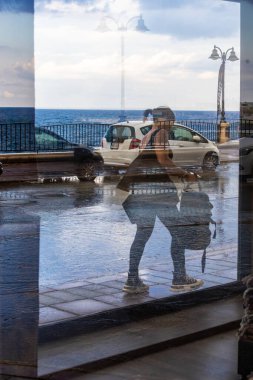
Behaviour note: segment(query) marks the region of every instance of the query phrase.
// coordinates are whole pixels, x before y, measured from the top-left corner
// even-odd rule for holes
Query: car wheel
[[[207,153],[203,161],[203,170],[205,170],[214,171],[216,168],[218,164],[219,160],[218,161],[218,156],[214,153]]]
[[[77,172],[77,176],[80,181],[92,181],[101,173],[103,164],[101,162],[93,161],[88,161],[90,162],[86,162],[80,163]]]

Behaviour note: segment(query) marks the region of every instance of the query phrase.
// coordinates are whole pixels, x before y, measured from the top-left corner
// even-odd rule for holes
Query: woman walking
[[[169,146],[169,137],[171,128],[175,121],[175,115],[169,107],[159,107],[152,110],[154,123],[151,130],[145,135],[140,148],[140,153],[129,167],[126,173],[118,185],[119,189],[130,192],[123,205],[124,209],[128,216],[131,222],[137,225],[137,229],[135,237],[130,249],[130,254],[128,278],[122,290],[128,293],[139,293],[148,291],[149,287],[143,282],[139,276],[139,266],[146,244],[150,237],[154,228],[156,218],[157,216],[169,231],[172,237],[171,248],[171,254],[174,267],[172,285],[172,290],[185,289],[192,289],[201,286],[204,281],[190,277],[186,274],[185,263],[185,250],[177,236],[177,225],[179,222],[179,212],[177,208],[177,204],[179,200],[176,187],[173,181],[179,177],[187,181],[195,181],[195,175],[175,165],[172,160],[172,153]],[[144,118],[148,116],[146,111]]]

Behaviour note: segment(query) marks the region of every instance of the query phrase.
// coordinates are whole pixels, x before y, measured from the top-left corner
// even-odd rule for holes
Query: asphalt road
[[[70,181],[63,183],[41,184],[23,184],[8,186],[0,193],[0,203],[2,207],[8,207],[15,220],[15,212],[17,205],[20,211],[39,217],[40,231],[40,285],[47,286],[72,281],[76,281],[91,277],[127,272],[128,268],[129,250],[135,234],[136,226],[130,223],[123,209],[122,203],[126,195],[116,189],[117,181],[98,178],[96,182],[82,183],[75,181]],[[217,238],[211,242],[209,249],[214,250],[223,248],[228,249],[237,245],[238,195],[238,162],[228,162],[219,166],[215,174],[206,176],[201,180],[202,190],[208,194],[213,205],[213,218],[217,223]],[[170,249],[171,238],[169,232],[157,218],[153,233],[146,246],[141,265],[142,270],[159,262],[171,266]],[[187,256],[196,255],[196,251],[188,251]]]

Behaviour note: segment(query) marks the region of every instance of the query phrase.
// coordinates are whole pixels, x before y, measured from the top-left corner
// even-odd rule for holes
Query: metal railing
[[[102,137],[103,137],[110,125],[111,124],[105,123],[96,123],[87,122],[83,123],[71,124],[57,125],[53,125],[42,127],[50,131],[59,135],[68,141],[77,144],[83,144],[89,146],[100,146]]]
[[[253,120],[247,119],[242,119],[240,123],[240,137],[253,137]]]
[[[183,121],[179,121],[179,123],[189,127],[198,132],[208,139],[215,142],[219,142],[219,138],[220,128],[219,123],[218,125],[216,121],[211,121],[191,120],[181,120]],[[232,120],[230,121],[229,122],[229,126],[227,130],[227,137],[231,139],[232,140],[238,139],[239,137],[240,124],[240,120]]]
[[[51,125],[43,127],[37,127],[32,123],[22,123],[0,124],[0,152],[19,152],[56,151],[69,150],[78,144],[93,147],[101,145],[101,140],[110,125],[106,123],[96,123],[87,122],[83,123],[58,125]],[[215,121],[185,120],[177,121],[177,122],[189,127],[198,132],[210,140],[217,141],[217,137],[219,132],[219,127]],[[236,120],[230,122],[230,126],[228,130],[229,139],[236,139],[243,134],[253,133],[253,122],[244,120],[242,121]]]
[[[12,152],[31,151],[35,151],[35,133],[34,124],[30,123],[13,123],[9,124],[0,124],[0,152]]]

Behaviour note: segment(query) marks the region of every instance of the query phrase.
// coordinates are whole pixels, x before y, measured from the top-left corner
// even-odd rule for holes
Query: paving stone
[[[235,280],[230,279],[220,276],[216,276],[212,274],[208,273],[203,273],[205,274],[201,274],[201,279],[205,280],[203,281],[208,281],[216,283],[217,285],[220,284],[227,284]],[[195,276],[199,276],[198,275],[197,273],[191,273],[191,275]]]
[[[102,282],[101,284],[104,286],[110,287],[118,289],[122,289],[123,286],[125,282],[125,278],[124,280],[120,280],[110,281]]]
[[[221,270],[212,272],[212,275],[220,277],[222,277],[233,280],[237,280],[237,269],[228,269],[226,270]]]
[[[104,296],[98,297],[97,296],[96,300],[106,302],[118,307],[131,306],[129,305],[139,304],[153,300],[154,299],[150,297],[148,293],[134,294],[129,294],[122,292],[121,293]]]
[[[77,294],[72,294],[68,292],[60,290],[56,291],[49,292],[43,295],[45,297],[52,297],[55,301],[55,303],[63,302],[67,302],[76,300],[81,298],[81,296]]]
[[[150,274],[152,271],[152,269],[150,268],[145,268],[147,269],[143,269],[139,270],[139,274],[142,275]]]
[[[97,291],[101,292],[100,291],[105,289],[106,287],[103,285],[99,283],[91,283],[87,284],[81,287],[78,287],[80,290],[81,288],[93,291]],[[72,288],[69,290],[70,292],[75,291],[75,288]]]
[[[47,295],[47,293],[45,294],[41,294],[39,295],[39,299],[40,303],[44,304],[45,305],[52,305],[58,301],[58,298],[54,297],[51,297]]]
[[[81,315],[85,315],[98,313],[103,311],[108,310],[113,308],[113,306],[96,300],[90,299],[83,299],[85,300],[80,300],[64,303],[58,304],[57,307],[58,309],[73,313],[80,316]]]
[[[117,307],[122,307],[150,301],[154,299],[160,299],[169,297],[176,294],[170,288],[172,279],[171,261],[164,263],[159,263],[149,268],[144,268],[140,270],[140,276],[150,286],[149,293],[129,295],[121,291],[126,280],[127,272],[84,280],[67,283],[52,287],[48,286],[40,288],[40,307],[41,313],[40,320],[42,324],[45,323],[56,322],[62,319],[75,318],[81,315],[88,315]],[[196,252],[196,256],[186,257],[186,265],[188,274],[204,280],[204,284],[201,289],[228,283],[237,279],[237,252],[227,253],[227,247],[219,250],[215,248],[207,253],[206,273],[201,274],[201,253]],[[53,308],[52,305],[58,305]]]
[[[84,280],[80,280],[82,281],[73,281],[57,285],[56,285],[49,290],[65,290],[80,286],[84,286],[89,284],[89,282]]]
[[[120,273],[116,275],[100,276],[102,277],[92,278],[86,279],[91,283],[102,283],[116,280],[125,281],[125,279],[127,275],[127,273]]]
[[[153,265],[151,269],[149,270],[159,270],[161,272],[168,272],[168,265],[169,267],[168,263],[164,264],[159,264]]]
[[[146,283],[153,285],[154,284],[160,284],[169,283],[172,281],[168,278],[164,278],[152,275],[142,275],[141,277],[145,282]]]
[[[230,263],[228,262],[226,263],[222,262],[222,263],[218,261],[208,260],[207,258],[206,264],[206,268],[208,268],[210,270],[219,270],[234,269],[235,267],[234,263]]]
[[[114,288],[102,285],[103,284],[90,284],[90,285],[82,287],[79,287],[66,290],[71,294],[79,294],[80,296],[84,296],[84,294],[86,294],[90,296],[86,298],[91,298],[97,296],[107,294],[111,294],[119,292],[122,289],[116,288]]]
[[[173,293],[170,288],[171,282],[170,285],[158,285],[150,286],[149,291],[149,296],[153,298],[162,298],[171,296],[171,295],[175,293]]]
[[[212,256],[210,254],[209,258],[210,260],[214,260],[217,261],[215,260],[219,261],[218,260],[222,262],[222,261],[227,262],[231,262],[236,263],[237,261],[237,255],[235,256],[230,255],[226,255],[225,252],[222,254],[220,254]],[[208,257],[208,252],[207,255]]]
[[[103,295],[116,294],[122,291],[122,287],[121,289],[108,287],[104,287],[100,289],[99,292],[100,293]]]
[[[162,270],[158,268],[152,268],[149,270],[149,274],[152,275],[161,277],[166,278],[170,278],[168,277],[172,275],[172,271],[171,269],[163,270]]]
[[[186,265],[187,267],[190,266],[198,268],[201,264],[201,260],[202,254],[204,252],[201,252],[198,258],[194,260],[190,260],[186,258]]]
[[[58,321],[71,318],[76,317],[73,313],[71,313],[60,310],[50,307],[44,307],[40,309],[40,311],[39,320],[40,324],[44,324],[52,322],[58,322]]]
[[[50,291],[55,290],[53,288],[49,287],[40,286],[39,289],[39,293],[42,294],[47,292]]]
[[[93,298],[97,296],[104,294],[98,290],[93,290],[89,289],[89,286],[87,289],[87,286],[80,286],[82,287],[77,287],[69,289],[68,292],[70,295],[74,296],[74,295],[79,297],[79,299],[84,299]]]

